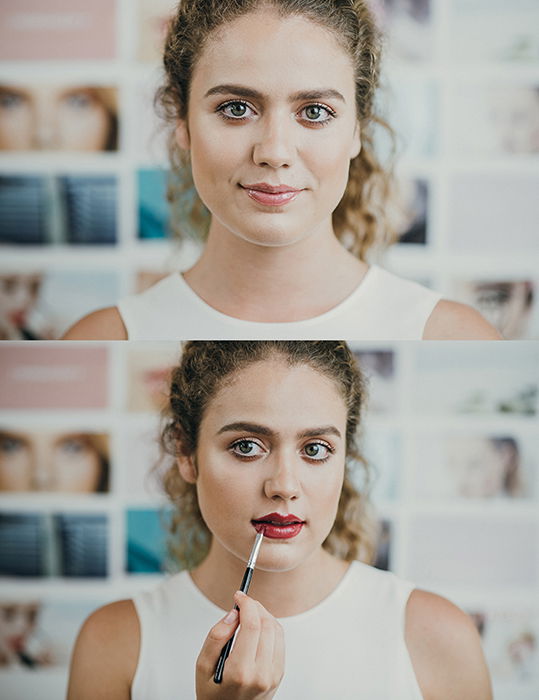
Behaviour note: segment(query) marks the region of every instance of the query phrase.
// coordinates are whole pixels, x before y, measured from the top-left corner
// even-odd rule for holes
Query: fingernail
[[[223,621],[227,624],[231,624],[235,622],[238,614],[236,609],[232,609],[223,619]]]

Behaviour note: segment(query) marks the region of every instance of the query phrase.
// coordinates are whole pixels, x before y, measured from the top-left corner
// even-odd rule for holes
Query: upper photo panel
[[[511,6],[479,0],[207,0],[70,3],[68,10],[55,1],[21,3],[5,0],[0,11],[5,41],[0,56],[0,339],[100,339],[329,339],[345,337],[368,341],[539,338],[539,245],[537,234],[539,212],[539,9],[527,0],[516,0]],[[75,49],[75,36],[95,37],[82,52]]]

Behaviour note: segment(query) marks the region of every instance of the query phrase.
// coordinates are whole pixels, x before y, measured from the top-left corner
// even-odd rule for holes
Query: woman
[[[364,396],[363,381],[349,348],[339,341],[266,341],[258,342],[188,342],[180,364],[173,372],[164,442],[175,457],[163,480],[176,511],[172,522],[176,557],[190,570],[172,576],[153,591],[105,606],[88,617],[78,637],[72,662],[68,697],[79,700],[98,697],[117,698],[258,698],[369,698],[485,700],[493,696],[476,629],[468,617],[448,601],[357,560],[372,556],[371,530],[366,515],[367,499],[352,486],[351,470],[362,465],[355,442]],[[236,593],[259,523],[267,524],[249,596]],[[225,667],[221,686],[212,679],[221,648],[240,623],[241,627]],[[230,610],[234,601],[240,611]]]
[[[373,244],[387,242],[389,229],[384,217],[391,181],[373,151],[373,127],[380,122],[373,109],[378,76],[379,37],[371,15],[364,0],[183,0],[171,24],[164,54],[166,81],[158,94],[171,128],[172,161],[180,184],[170,190],[176,224],[183,215],[185,230],[204,227],[208,210],[207,237],[201,257],[187,272],[170,275],[149,290],[82,319],[64,337],[68,339],[164,339],[197,338],[244,339],[353,337],[357,339],[498,338],[497,332],[473,309],[441,299],[439,294],[366,263],[366,255]],[[197,197],[190,197],[191,174]]]

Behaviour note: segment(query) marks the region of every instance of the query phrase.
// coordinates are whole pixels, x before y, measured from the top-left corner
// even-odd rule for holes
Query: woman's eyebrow
[[[268,427],[253,423],[241,421],[225,424],[217,433],[217,436],[225,432],[235,432],[242,431],[254,433],[266,436],[273,436],[275,433]]]
[[[203,97],[206,98],[213,95],[220,94],[224,95],[229,94],[253,99],[264,100],[265,96],[260,92],[254,89],[243,86],[228,84],[222,84],[209,89]],[[333,88],[327,88],[325,89],[315,89],[293,93],[290,97],[290,101],[326,99],[338,99],[346,104],[346,100],[342,94]]]
[[[239,421],[224,425],[218,432],[217,435],[227,432],[235,432],[242,431],[249,432],[270,437],[276,435],[276,432],[266,426],[249,422]],[[304,430],[297,433],[297,438],[314,437],[324,435],[334,435],[339,438],[342,438],[341,432],[334,425],[325,425]]]
[[[342,438],[341,432],[334,426],[330,425],[314,428],[305,430],[298,433],[298,438],[310,437],[314,437],[322,435],[326,435],[330,434],[340,438]]]

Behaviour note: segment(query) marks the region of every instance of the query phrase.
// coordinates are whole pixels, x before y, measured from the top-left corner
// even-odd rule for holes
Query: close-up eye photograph
[[[188,0],[2,0],[0,15],[0,695],[10,700],[303,700],[535,700],[539,695],[539,77],[539,5],[529,0]]]

